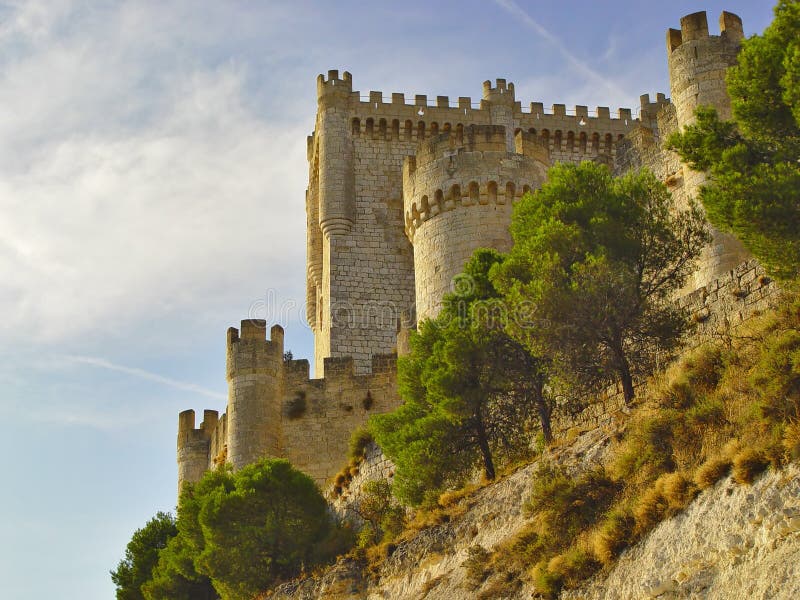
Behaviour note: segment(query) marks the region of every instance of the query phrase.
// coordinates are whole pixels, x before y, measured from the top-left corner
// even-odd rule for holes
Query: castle
[[[308,138],[309,185],[306,194],[307,234],[307,319],[315,335],[314,379],[310,378],[310,361],[285,358],[282,327],[274,325],[267,341],[265,321],[249,319],[227,332],[227,377],[229,392],[226,413],[206,409],[198,429],[193,409],[180,413],[178,436],[178,483],[197,481],[213,465],[228,461],[237,469],[264,456],[284,457],[322,484],[345,462],[350,434],[373,413],[389,411],[398,405],[395,357],[414,321],[434,315],[469,256],[479,247],[510,249],[509,227],[513,202],[545,182],[547,167],[557,162],[601,161],[617,173],[645,166],[656,173],[680,203],[696,195],[706,176],[682,165],[676,155],[661,148],[668,133],[692,123],[696,106],[713,105],[724,119],[732,115],[723,77],[734,62],[744,34],[740,17],[723,11],[719,21],[720,35],[710,35],[705,11],[682,17],[679,28],[666,32],[671,97],[642,95],[638,116],[628,109],[553,106],[549,111],[539,102],[524,108],[515,97],[513,84],[502,79],[484,82],[482,99],[437,97],[434,103],[421,94],[407,100],[403,94],[372,91],[367,98],[353,89],[351,73],[331,71],[317,78],[318,107],[315,130]],[[737,239],[716,231],[687,292],[707,285],[748,258]]]

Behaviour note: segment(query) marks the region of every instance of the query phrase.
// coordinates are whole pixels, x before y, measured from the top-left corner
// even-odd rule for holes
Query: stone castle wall
[[[711,104],[726,118],[731,113],[724,82],[725,70],[734,62],[743,33],[739,17],[722,12],[719,35],[710,35],[705,12],[681,18],[681,30],[668,30],[667,49],[672,99],[642,95],[637,119],[628,109],[573,107],[556,104],[546,111],[540,102],[524,106],[515,97],[514,85],[503,79],[484,82],[482,100],[416,97],[372,91],[366,96],[353,89],[351,74],[331,71],[317,78],[318,109],[314,133],[308,138],[309,185],[306,194],[307,234],[307,317],[315,337],[314,375],[311,380],[309,362],[283,360],[283,329],[274,326],[268,341],[264,322],[243,321],[241,330],[228,330],[228,411],[204,411],[203,423],[196,429],[194,411],[181,412],[178,439],[179,482],[197,480],[205,470],[226,461],[238,468],[266,455],[285,457],[323,483],[345,460],[350,433],[373,412],[390,410],[399,403],[393,354],[417,318],[433,316],[467,259],[478,246],[509,250],[512,202],[543,183],[549,163],[594,160],[608,165],[618,174],[646,166],[655,172],[682,206],[695,198],[706,177],[683,166],[676,155],[662,148],[666,136],[693,121],[693,111],[698,105]],[[724,313],[729,322],[747,316],[770,299],[773,290],[751,262],[737,268],[748,256],[736,239],[714,231],[714,241],[700,260],[700,268],[683,293],[700,331],[719,326],[715,316]],[[612,400],[608,407],[592,407],[591,419],[608,418],[616,410]]]
[[[371,354],[394,352],[401,313],[412,312],[415,304],[415,267],[412,247],[404,232],[403,201],[403,160],[416,154],[419,144],[449,131],[460,137],[472,125],[497,125],[505,128],[506,152],[515,152],[514,134],[521,130],[540,139],[555,160],[577,161],[602,156],[612,160],[617,142],[636,125],[629,109],[622,109],[614,116],[607,107],[599,107],[591,116],[586,106],[577,106],[568,115],[565,105],[555,105],[547,112],[541,103],[532,103],[525,111],[515,99],[513,85],[499,78],[494,86],[485,81],[481,103],[475,105],[470,98],[462,97],[455,103],[440,95],[431,107],[426,96],[418,95],[408,104],[403,94],[392,94],[390,99],[375,90],[364,97],[352,88],[352,76],[329,70],[327,77],[320,75],[317,82],[319,106],[314,134],[308,139],[309,185],[306,197],[307,225],[307,316],[315,335],[315,376],[324,377],[324,357],[353,356],[356,372],[367,372]]]
[[[531,134],[519,132],[515,135],[515,152],[507,152],[505,126],[470,126],[460,135],[455,132],[441,134],[419,145],[417,155],[407,157],[403,171],[403,186],[406,232],[413,245],[416,294],[416,317],[420,319],[436,316],[442,297],[451,290],[452,283],[477,247],[486,247],[508,252],[512,244],[510,230],[512,204],[526,193],[541,186],[545,179],[549,163],[548,148]]]
[[[271,329],[271,340],[266,340],[266,323],[261,320],[244,320],[240,330],[231,327],[228,332],[228,367],[229,399],[226,413],[221,416],[214,410],[205,410],[203,424],[196,428],[194,410],[184,411],[179,418],[178,450],[179,488],[186,482],[197,482],[206,471],[224,462],[239,468],[267,456],[286,458],[297,468],[308,474],[321,486],[334,475],[346,459],[351,432],[363,425],[371,414],[387,412],[399,406],[396,379],[396,359],[394,355],[376,355],[372,357],[369,373],[356,374],[353,358],[326,358],[325,363],[327,376],[323,379],[309,379],[310,366],[308,360],[284,360],[282,330],[278,325]]]

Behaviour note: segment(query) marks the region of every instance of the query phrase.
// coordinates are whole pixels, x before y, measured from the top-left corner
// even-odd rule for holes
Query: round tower
[[[726,89],[725,77],[727,69],[735,64],[741,41],[744,37],[742,21],[737,15],[723,11],[719,19],[720,35],[710,35],[705,11],[684,16],[680,21],[681,30],[669,29],[667,33],[667,46],[671,99],[676,111],[678,127],[682,128],[695,122],[694,110],[700,106],[710,106],[716,109],[721,119],[726,120],[731,118],[731,104]],[[712,228],[713,240],[701,257],[698,271],[695,275],[693,288],[698,289],[750,257],[741,243],[731,235]],[[683,167],[684,184],[683,189],[687,197],[697,199],[700,187],[708,180],[706,174]]]
[[[266,456],[276,456],[280,453],[281,397],[283,358],[283,329],[276,324],[271,330],[271,341],[266,340],[266,321],[259,319],[250,319],[241,321],[241,331],[230,327],[227,334],[227,367],[226,372],[229,389],[227,412],[227,460],[237,469]]]
[[[177,443],[178,485],[179,495],[185,482],[194,483],[200,480],[209,467],[209,453],[211,438],[218,421],[218,411],[206,410],[204,414],[204,420],[199,429],[195,429],[195,410],[184,410],[179,415]]]
[[[528,191],[540,187],[544,181],[549,163],[549,152],[533,135],[522,132],[515,134],[513,152],[508,152],[506,130],[504,126],[484,125],[467,127],[461,136],[454,132],[443,133],[421,143],[415,156],[406,158],[403,171],[404,212],[406,233],[414,248],[414,258],[417,320],[433,317],[439,312],[443,295],[459,287],[456,278],[476,248],[489,247],[505,252],[509,250],[512,242],[509,230],[513,202]]]

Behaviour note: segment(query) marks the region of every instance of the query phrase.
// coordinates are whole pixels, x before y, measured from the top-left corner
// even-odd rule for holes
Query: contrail
[[[496,4],[516,18],[529,28],[556,48],[573,68],[590,79],[607,88],[614,93],[622,97],[630,96],[626,92],[597,73],[594,69],[571,53],[558,37],[554,35],[532,17],[513,0],[494,0]]]
[[[87,356],[73,355],[69,355],[64,357],[71,361],[92,366],[124,373],[136,377],[159,383],[173,388],[196,393],[211,398],[224,400],[228,397],[222,394],[195,384],[172,379],[143,369],[116,364],[101,358]]]

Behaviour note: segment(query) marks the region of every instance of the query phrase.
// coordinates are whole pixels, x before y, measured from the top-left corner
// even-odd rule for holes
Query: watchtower
[[[725,78],[727,69],[736,63],[736,59],[744,33],[741,19],[737,15],[723,11],[719,19],[720,35],[710,35],[705,10],[685,16],[680,20],[681,28],[667,30],[667,46],[671,99],[675,107],[678,127],[682,128],[695,122],[695,108],[707,105],[716,109],[721,119],[726,120],[731,118],[731,103],[727,92]],[[731,235],[712,228],[713,240],[711,246],[704,251],[692,287],[697,289],[735,267],[750,256],[741,243]],[[700,187],[707,181],[707,175],[683,166],[684,191],[687,197],[697,199]]]
[[[443,296],[452,289],[454,278],[461,273],[466,262],[477,248],[488,247],[504,252],[510,250],[512,241],[509,230],[513,202],[526,192],[539,188],[544,181],[549,163],[549,151],[535,135],[520,131],[512,138],[513,146],[509,151],[507,129],[500,125],[472,125],[459,132],[444,133],[421,143],[415,156],[408,156],[404,164],[403,176],[405,231],[414,248],[417,318],[434,317],[438,312]]]

